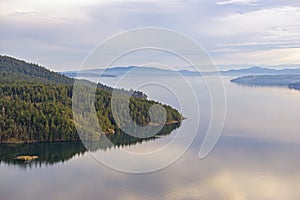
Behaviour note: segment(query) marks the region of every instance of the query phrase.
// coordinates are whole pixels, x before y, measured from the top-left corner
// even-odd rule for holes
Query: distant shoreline
[[[230,80],[230,82],[236,83],[240,85],[251,86],[260,86],[283,87],[291,89],[300,90],[300,75],[251,75],[249,76],[243,76],[236,78]]]

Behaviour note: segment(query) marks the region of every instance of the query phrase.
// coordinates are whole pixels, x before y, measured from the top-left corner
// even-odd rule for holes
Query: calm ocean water
[[[223,132],[213,151],[204,159],[198,159],[198,153],[211,117],[211,109],[222,109],[215,105],[211,106],[209,92],[202,79],[198,77],[188,77],[190,82],[199,101],[200,115],[200,123],[196,137],[186,153],[170,166],[156,172],[137,175],[124,173],[111,169],[95,160],[80,143],[66,143],[19,145],[1,145],[0,184],[0,200],[12,200],[21,199],[26,200],[39,199],[52,200],[63,199],[67,200],[96,199],[123,199],[127,200],[144,199],[160,199],[167,200],[198,199],[300,199],[300,161],[299,157],[300,149],[300,92],[283,88],[267,87],[244,87],[229,82],[231,77],[223,77],[227,102],[227,112]],[[185,130],[187,136],[194,131],[191,127],[192,122],[198,121],[196,110],[193,106],[182,109],[180,105],[189,103],[189,98],[176,99],[178,93],[184,89],[176,77],[131,77],[120,83],[125,89],[138,88],[146,93],[150,98],[173,106],[182,111],[186,119],[179,128],[160,138],[132,143],[127,145],[105,149],[99,149],[95,154],[104,154],[108,157],[115,157],[121,162],[127,162],[124,158],[117,157],[117,153],[120,149],[135,152],[148,152],[165,146],[175,137],[178,130]],[[10,160],[8,156],[21,152],[34,152],[40,155],[40,160],[26,164]],[[103,83],[113,86],[118,86],[116,78],[102,78]],[[153,157],[153,163],[171,155],[171,152],[161,157]],[[177,143],[175,148],[182,148],[181,144]],[[144,82],[153,84],[141,86]],[[166,86],[172,82],[172,89]],[[212,82],[216,77],[208,77]],[[141,169],[144,163],[140,163]]]

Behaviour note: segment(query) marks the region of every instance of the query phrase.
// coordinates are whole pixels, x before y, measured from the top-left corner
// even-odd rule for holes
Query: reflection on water
[[[0,164],[3,163],[10,165],[18,165],[22,167],[40,167],[44,165],[51,165],[62,162],[62,163],[70,159],[75,156],[83,155],[87,151],[84,145],[79,141],[77,142],[58,142],[46,143],[12,144],[0,144]],[[154,136],[147,138],[137,138],[129,135],[122,132],[118,132],[115,134],[106,135],[106,137],[102,136],[99,141],[91,142],[88,143],[90,150],[95,151],[99,150],[106,151],[118,147],[122,148],[128,146],[135,145],[135,144],[153,140],[160,138],[158,137],[169,135],[173,130],[177,129],[180,125],[180,123],[175,123],[173,124],[165,125],[159,133]],[[38,156],[38,159],[27,162],[19,160],[14,159],[20,155],[34,155]],[[110,142],[109,142],[103,138],[108,138]]]
[[[43,164],[47,165],[51,165],[56,163],[63,162],[62,163],[68,160],[77,155],[82,155],[86,150],[84,146],[83,146],[81,142],[55,142],[51,143],[43,143],[21,144],[0,144],[0,163],[4,163],[10,165],[18,165],[24,167],[31,166],[29,167],[36,166],[34,167],[41,166]],[[28,162],[14,159],[20,155],[37,155],[38,159]]]
[[[198,199],[243,200],[279,200],[286,199],[290,200],[299,199],[300,195],[300,161],[299,157],[300,147],[299,121],[300,117],[300,92],[281,88],[252,88],[242,87],[228,82],[229,78],[224,79],[227,97],[227,116],[222,136],[211,154],[203,160],[198,159],[198,154],[209,119],[209,96],[203,83],[197,79],[192,80],[198,90],[196,92],[200,100],[201,114],[200,127],[194,142],[187,152],[176,162],[168,168],[152,173],[136,175],[121,173],[113,170],[99,163],[89,155],[81,145],[72,143],[68,146],[54,143],[41,145],[39,150],[39,144],[32,144],[27,147],[4,145],[0,148],[1,161],[0,166],[0,200],[30,200],[34,199],[53,200],[61,199],[70,200],[94,199],[117,200],[155,199],[168,200]],[[159,139],[151,138],[146,142],[135,138],[121,138],[125,135],[110,136],[112,141],[120,147],[112,147],[106,144],[96,144],[94,150],[113,157],[120,148],[133,152],[142,152],[159,148],[169,142],[175,135],[173,129],[166,131],[165,135]],[[19,153],[26,153],[39,154],[41,160],[35,161],[42,163],[42,167],[33,168],[29,170],[20,169],[20,164],[14,165],[12,158]],[[178,103],[174,98],[170,98],[167,93],[159,89],[142,88],[150,97],[169,104],[178,108]],[[194,107],[182,114],[187,117],[178,130],[185,127],[188,131],[189,120],[195,120],[193,116]],[[133,84],[138,83],[138,78],[132,80],[125,88],[134,88]],[[172,155],[164,155],[153,158],[153,162]],[[179,149],[183,147],[179,142],[175,147]],[[107,83],[113,84],[113,79],[107,79]],[[49,166],[47,162],[57,163]],[[218,109],[218,105],[214,105],[214,109]],[[119,158],[123,162],[127,161],[123,158]],[[174,80],[174,84],[178,83]]]
[[[181,177],[183,181],[177,183],[170,187],[169,192],[164,199],[173,199],[177,200],[184,199],[246,199],[273,199],[299,199],[300,192],[298,189],[300,185],[300,179],[299,168],[300,164],[299,157],[300,145],[280,144],[261,142],[253,139],[230,137],[223,137],[219,142],[214,152],[207,159],[200,161],[193,160],[192,154],[185,157],[181,162],[181,166],[185,163],[189,163],[188,172],[183,172],[179,170],[180,163],[173,168],[173,173],[178,172],[177,177]]]
[[[300,162],[299,157],[300,145],[269,143],[247,138],[229,137],[222,137],[212,154],[202,161],[197,158],[198,148],[192,148],[177,162],[168,168],[154,173],[138,175],[120,173],[103,166],[86,154],[63,165],[56,165],[51,167],[27,171],[13,169],[9,166],[2,166],[0,172],[1,182],[0,180],[1,199],[21,199],[26,200],[43,198],[44,200],[67,199],[73,200],[92,199],[123,199],[127,200],[144,199],[180,200],[185,199],[240,199],[244,200],[251,199],[267,200],[296,199],[300,196],[300,175],[299,171]]]

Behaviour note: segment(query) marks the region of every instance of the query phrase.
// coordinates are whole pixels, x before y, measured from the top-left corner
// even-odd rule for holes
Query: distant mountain
[[[71,78],[75,78],[75,77],[79,78],[90,77],[99,77],[99,73],[91,72],[84,72],[80,73],[74,72],[63,72],[65,73],[60,73]],[[117,75],[106,74],[102,74],[104,75],[101,75],[101,77],[117,77]]]
[[[256,67],[249,67],[251,68],[241,69],[235,69],[224,71],[219,72],[223,75],[233,75],[250,74],[266,74],[275,73],[273,72],[277,70],[275,70],[266,68]]]
[[[225,71],[202,72],[200,73],[195,71],[189,70],[174,70],[164,69],[153,67],[129,66],[125,67],[115,67],[104,69],[99,69],[83,70],[78,72],[74,71],[70,71],[62,72],[61,73],[69,77],[97,77],[101,74],[106,77],[114,77],[121,76],[129,72],[132,75],[139,75],[148,76],[146,75],[155,76],[169,76],[176,75],[180,74],[184,76],[189,76],[212,75],[232,76],[253,75],[300,75],[300,69],[274,69],[258,67],[252,67],[244,69],[233,69]]]
[[[173,75],[177,75],[179,74],[191,76],[192,75],[198,75],[198,73],[193,71],[186,70],[182,70],[178,71],[158,68],[154,67],[150,67],[132,66],[128,66],[124,67],[115,67],[104,69],[96,69],[77,71],[70,71],[60,72],[63,74],[69,77],[99,77],[100,75],[104,77],[114,77],[121,76],[127,73],[131,74],[132,75],[141,75],[162,76],[166,75],[168,76]]]
[[[250,75],[300,75],[300,68],[298,69],[274,69],[258,67],[249,67],[251,68],[241,69],[234,69],[226,71],[220,71],[220,74],[226,76],[231,76]]]

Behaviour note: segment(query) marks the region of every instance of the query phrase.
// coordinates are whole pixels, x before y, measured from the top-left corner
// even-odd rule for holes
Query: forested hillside
[[[0,142],[12,143],[23,142],[65,141],[79,140],[74,124],[72,112],[72,90],[74,79],[65,76],[48,70],[35,64],[31,64],[12,58],[5,56],[0,56],[0,63]],[[95,106],[100,125],[106,134],[119,132],[112,115],[110,103],[112,88],[98,84]],[[150,120],[148,113],[149,108],[158,102],[147,100],[147,96],[140,92],[134,92],[129,105],[131,118],[139,125],[147,125]],[[181,117],[180,113],[169,106],[164,105],[167,111],[167,121],[180,121]],[[131,92],[124,90],[118,90],[121,95],[126,95]]]
[[[58,73],[53,72],[47,69],[36,64],[31,63],[27,63],[24,61],[9,57],[0,55],[0,83],[24,82],[37,83],[37,82],[42,83],[65,84],[73,84],[74,80]]]

